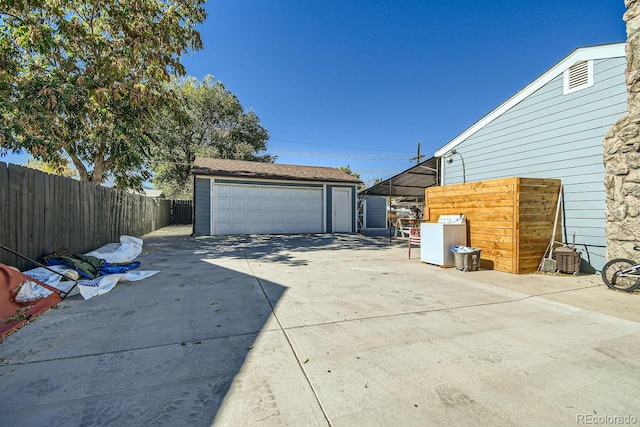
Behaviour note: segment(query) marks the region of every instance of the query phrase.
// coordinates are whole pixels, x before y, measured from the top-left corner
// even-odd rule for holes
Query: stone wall
[[[626,23],[627,34],[626,51],[627,66],[626,73],[626,81],[628,97],[628,113],[605,134],[604,147],[605,187],[607,200],[606,217],[607,260],[620,257],[633,259],[640,258],[633,249],[634,243],[640,243],[640,0],[625,0],[626,12],[623,18]]]

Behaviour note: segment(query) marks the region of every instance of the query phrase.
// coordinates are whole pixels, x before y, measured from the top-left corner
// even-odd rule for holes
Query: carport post
[[[391,202],[392,182],[392,178],[390,178],[389,181],[389,194],[388,203],[389,205],[387,217],[389,224],[389,228],[388,226],[389,232],[389,242],[391,243],[392,236],[391,229],[391,220],[390,222],[391,216]]]

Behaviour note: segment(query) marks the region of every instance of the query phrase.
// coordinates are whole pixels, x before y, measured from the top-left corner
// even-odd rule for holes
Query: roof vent
[[[580,61],[575,63],[564,72],[564,93],[565,95],[582,89],[593,86],[593,61],[589,60],[590,61]]]
[[[575,64],[569,68],[569,80],[568,84],[570,89],[574,89],[579,86],[581,86],[588,83],[588,77],[589,77],[587,61],[583,61]]]

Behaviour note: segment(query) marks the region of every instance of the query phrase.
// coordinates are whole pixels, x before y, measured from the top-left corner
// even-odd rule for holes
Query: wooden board
[[[469,245],[481,248],[482,268],[489,266],[494,269],[518,274],[536,271],[540,261],[551,238],[560,182],[554,179],[538,179],[513,177],[494,180],[427,188],[425,192],[425,219],[435,223],[441,215],[452,215],[463,214],[467,217]]]

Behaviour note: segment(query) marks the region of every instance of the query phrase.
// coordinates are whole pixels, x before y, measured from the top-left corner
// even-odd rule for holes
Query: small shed
[[[382,196],[369,196],[360,194],[358,197],[359,206],[358,211],[358,229],[379,230],[387,228],[387,198]]]
[[[357,186],[361,181],[357,178],[332,167],[305,166],[197,157],[191,170],[194,177],[194,235],[261,234],[326,233],[356,232],[356,202]]]
[[[518,274],[535,272],[552,238],[561,180],[512,177],[508,178],[451,185],[430,187],[425,190],[425,204],[424,221],[437,222],[440,215],[453,215],[464,214],[467,220],[468,246],[481,248],[481,267]]]

